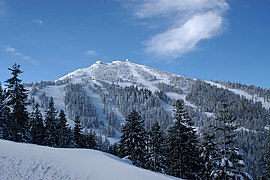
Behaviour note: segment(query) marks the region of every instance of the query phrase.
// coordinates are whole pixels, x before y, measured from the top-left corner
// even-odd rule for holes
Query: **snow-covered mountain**
[[[55,102],[55,106],[57,110],[64,109],[68,113],[69,124],[73,125],[74,116],[69,112],[68,105],[65,101],[65,94],[67,94],[66,86],[70,84],[77,84],[81,86],[84,93],[89,99],[91,105],[93,105],[97,115],[98,121],[102,124],[107,125],[106,118],[110,112],[113,112],[120,124],[123,124],[126,114],[121,111],[119,105],[112,101],[108,95],[111,94],[111,89],[110,85],[117,85],[116,89],[133,86],[139,89],[148,89],[153,94],[165,88],[169,89],[173,88],[171,92],[166,92],[167,98],[174,99],[181,99],[185,100],[187,94],[188,90],[196,80],[154,69],[146,66],[133,63],[126,60],[125,62],[119,61],[114,61],[110,63],[104,63],[99,61],[87,68],[79,69],[64,76],[53,82],[43,82],[32,84],[27,88],[30,90],[30,99],[41,104],[44,104],[44,97],[53,97]],[[171,115],[173,109],[171,104],[162,100],[157,100],[160,102],[157,102],[162,109],[170,115]],[[185,101],[185,104],[192,107],[196,108],[192,103]],[[104,98],[106,98],[106,102],[104,102]],[[117,130],[116,134],[119,134]]]
[[[109,137],[119,138],[119,126],[124,123],[124,120],[129,110],[134,109],[138,110],[149,125],[152,126],[148,121],[158,115],[161,122],[165,128],[171,123],[168,119],[172,119],[173,100],[182,99],[188,107],[195,111],[203,112],[204,116],[209,117],[213,116],[214,109],[205,110],[204,105],[210,102],[199,103],[193,97],[194,91],[198,91],[198,87],[203,86],[210,86],[206,88],[215,88],[230,92],[229,97],[233,94],[246,99],[255,103],[260,103],[262,108],[269,109],[270,105],[270,94],[265,94],[247,91],[244,88],[240,89],[233,88],[221,83],[206,81],[201,81],[202,85],[197,85],[199,80],[178,75],[162,71],[138,64],[127,61],[114,61],[110,63],[105,63],[98,61],[90,67],[79,69],[51,82],[43,82],[32,84],[27,87],[30,91],[30,98],[32,102],[39,102],[46,111],[46,103],[49,97],[54,97],[55,105],[57,110],[63,109],[67,112],[69,123],[72,127],[75,114],[79,115],[85,127],[99,129],[101,134],[105,134]],[[141,89],[146,89],[148,93],[140,93]],[[129,94],[125,98],[123,94]],[[150,101],[145,103],[144,99]],[[140,99],[142,100],[135,100],[135,98]],[[112,120],[117,122],[111,123]],[[106,131],[114,131],[109,133]],[[72,84],[77,86],[71,86]],[[126,87],[132,87],[129,89]],[[207,92],[211,94],[211,91]]]
[[[137,179],[146,180],[162,180],[179,179],[177,178],[168,176],[143,169],[137,167],[129,164],[123,160],[119,158],[109,154],[94,150],[86,149],[66,149],[46,147],[30,144],[15,143],[10,141],[0,140],[0,180],[30,180],[28,179],[36,180],[40,179],[45,180],[91,180],[89,179],[96,180],[139,180]]]
[[[265,131],[269,129],[270,119],[270,90],[238,83],[214,81],[206,81],[182,76],[162,71],[138,64],[127,61],[114,61],[110,63],[105,63],[98,61],[89,67],[76,70],[54,81],[34,83],[28,84],[26,88],[30,90],[29,95],[29,100],[30,104],[39,103],[44,113],[46,110],[49,98],[53,97],[55,103],[55,107],[59,112],[61,108],[66,112],[69,124],[73,127],[75,116],[79,116],[85,131],[95,131],[98,136],[99,141],[103,141],[104,148],[100,150],[105,150],[109,143],[117,142],[120,138],[122,125],[125,123],[125,117],[134,109],[140,114],[145,122],[145,127],[148,131],[154,122],[158,121],[161,126],[164,130],[168,129],[174,122],[173,111],[173,107],[175,100],[179,99],[183,100],[200,134],[207,130],[208,125],[215,122],[215,115],[219,110],[219,105],[225,101],[229,103],[231,108],[231,113],[237,118],[236,123],[238,126],[238,144],[241,149],[244,149],[247,154],[247,167],[251,173],[253,170],[255,175],[258,170],[256,164],[260,162],[262,155],[261,151],[267,142],[265,138]],[[28,110],[31,112],[31,105]]]

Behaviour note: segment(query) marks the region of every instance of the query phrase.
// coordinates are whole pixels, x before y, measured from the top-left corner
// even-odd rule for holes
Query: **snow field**
[[[179,179],[139,168],[128,164],[124,160],[109,154],[94,150],[84,149],[74,149],[54,148],[29,144],[16,143],[14,142],[4,140],[0,140],[0,179],[3,180],[53,180],[117,180],[160,180]]]

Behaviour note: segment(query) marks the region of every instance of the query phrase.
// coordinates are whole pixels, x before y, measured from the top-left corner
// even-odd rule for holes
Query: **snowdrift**
[[[51,179],[58,180],[162,180],[179,179],[139,168],[126,163],[121,159],[112,155],[95,150],[83,149],[68,149],[54,148],[28,144],[17,143],[0,139],[0,179],[11,180],[53,180]]]

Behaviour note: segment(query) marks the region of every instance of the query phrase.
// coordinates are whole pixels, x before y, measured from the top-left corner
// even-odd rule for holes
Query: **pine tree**
[[[61,148],[74,147],[74,144],[73,139],[71,134],[68,134],[71,132],[68,129],[67,121],[66,116],[63,110],[61,109],[59,113],[56,125],[56,132],[57,142],[57,146]]]
[[[30,117],[31,117],[30,128],[30,132],[32,136],[32,143],[40,145],[42,145],[45,137],[45,129],[43,121],[42,115],[39,109],[39,104],[35,104],[34,109]]]
[[[2,86],[0,83],[0,139],[13,140],[14,140],[14,135],[11,130],[12,124],[11,124],[12,122],[10,116],[10,108],[6,105],[5,98],[5,93],[2,88]]]
[[[217,154],[215,146],[216,146],[215,141],[214,143],[215,136],[213,135],[207,134],[205,133],[203,138],[202,147],[202,151],[201,155],[203,164],[204,164],[202,178],[205,179],[211,179],[211,174],[215,166],[215,164],[214,162],[217,157]]]
[[[148,145],[149,149],[148,155],[149,153],[149,159],[147,165],[148,163],[148,168],[153,171],[160,172],[164,172],[165,168],[165,137],[164,133],[161,129],[158,122],[156,121],[153,125],[150,132],[149,133],[149,141]]]
[[[83,141],[83,136],[81,130],[82,130],[81,125],[81,123],[78,115],[77,117],[76,115],[75,120],[75,125],[73,130],[74,142],[76,145],[76,147],[83,148],[85,147],[85,143]]]
[[[139,113],[134,110],[127,116],[125,126],[123,127],[122,134],[119,144],[119,152],[121,157],[126,157],[130,159],[134,165],[138,166],[139,167],[144,167],[146,163],[145,161],[146,151],[146,140],[145,136],[146,132],[144,128],[144,122],[139,114]]]
[[[4,94],[1,83],[0,84],[0,139],[3,139],[4,137],[5,125],[6,127],[5,123],[5,120],[3,116],[4,99]]]
[[[216,124],[213,128],[219,138],[216,148],[218,151],[219,155],[216,159],[215,163],[215,167],[211,174],[212,179],[220,179],[224,180],[229,179],[251,179],[250,175],[244,171],[245,165],[243,160],[244,156],[240,149],[236,145],[236,131],[237,127],[235,123],[235,118],[230,111],[228,103],[222,103],[220,110],[218,115],[217,113],[217,120]]]
[[[192,128],[193,123],[187,112],[184,108],[184,104],[183,101],[177,100],[175,105],[175,109],[174,111],[176,120],[174,125],[169,129],[168,134],[168,139],[166,163],[167,168],[166,170],[167,174],[177,177],[183,178],[194,179],[198,177],[201,172],[202,168],[200,157],[199,146],[197,137],[196,132],[193,127]]]
[[[94,131],[90,131],[89,133],[83,134],[83,140],[84,148],[92,149],[96,149],[98,145],[97,144],[97,139],[96,135]]]
[[[56,110],[55,110],[53,98],[51,97],[49,101],[48,108],[45,115],[45,131],[44,145],[52,147],[57,147],[57,139],[56,124],[57,118],[56,120],[57,112]]]
[[[4,82],[8,83],[7,84],[7,105],[11,107],[11,112],[10,116],[12,123],[11,129],[14,135],[14,139],[11,139],[18,142],[30,142],[31,140],[31,136],[29,132],[29,118],[26,106],[27,95],[27,91],[21,83],[21,80],[17,77],[24,72],[20,70],[20,66],[16,64],[15,64],[11,67],[13,68],[7,68],[11,71],[12,77]]]
[[[4,90],[2,88],[1,81],[0,84],[0,108],[4,106],[5,96]]]

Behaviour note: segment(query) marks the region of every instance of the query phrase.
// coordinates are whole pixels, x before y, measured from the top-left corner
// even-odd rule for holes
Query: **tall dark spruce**
[[[242,151],[237,147],[236,136],[236,129],[238,128],[235,123],[236,119],[231,112],[230,107],[228,103],[224,103],[220,105],[219,113],[217,114],[216,123],[213,127],[217,138],[216,148],[217,150],[218,156],[215,160],[215,165],[211,174],[211,179],[220,179],[224,180],[229,179],[252,179],[250,175],[245,171],[245,164],[243,160],[244,158]]]
[[[193,126],[193,123],[187,111],[185,110],[183,101],[177,100],[175,104],[174,114],[175,116],[175,124],[169,129],[168,134],[168,138],[166,164],[167,167],[166,172],[168,174],[176,177],[190,179],[194,179],[198,178],[201,173],[202,169],[202,163],[200,157],[198,138],[195,130]]]
[[[76,115],[75,120],[75,125],[73,131],[74,138],[74,142],[76,147],[84,148],[84,144],[85,144],[83,140],[83,136],[82,131],[81,122],[78,115],[77,117]]]
[[[202,141],[202,151],[201,156],[203,163],[203,171],[202,178],[205,179],[211,179],[211,174],[213,170],[215,167],[215,161],[218,155],[216,150],[215,135],[213,134],[209,134],[209,132],[208,132],[204,134]]]
[[[165,150],[166,152],[165,143],[165,136],[163,130],[161,130],[161,128],[158,122],[156,121],[153,125],[150,132],[149,131],[148,154],[148,159],[147,168],[153,171],[160,172],[162,172],[161,173],[165,171]]]
[[[30,132],[32,136],[32,143],[40,145],[42,145],[45,137],[45,129],[43,121],[42,115],[39,109],[39,104],[35,104],[33,112],[31,113],[30,120]]]
[[[6,80],[7,92],[6,96],[7,104],[10,108],[11,110],[10,114],[10,118],[11,122],[8,122],[10,130],[11,130],[12,134],[9,140],[13,140],[17,142],[30,142],[31,140],[31,136],[29,132],[29,118],[26,106],[27,94],[27,90],[26,90],[18,77],[23,71],[20,70],[20,65],[15,64],[11,67],[13,68],[8,68],[11,72],[12,76],[10,79]]]
[[[11,121],[10,114],[10,108],[6,105],[5,98],[5,93],[3,89],[2,90],[2,86],[0,83],[0,139],[14,140],[13,139],[13,134],[10,128],[12,123]]]
[[[146,158],[146,132],[144,128],[144,122],[139,114],[139,113],[134,110],[127,116],[125,126],[123,127],[122,134],[119,144],[119,152],[121,157],[126,157],[130,159],[134,165],[138,166],[139,167],[145,167],[146,161],[145,156]]]
[[[84,148],[93,149],[98,149],[97,138],[94,130],[93,132],[91,129],[91,131],[85,134],[84,133],[82,137],[83,139],[83,146]]]
[[[66,116],[65,112],[61,109],[58,116],[57,120],[56,129],[57,143],[58,147],[62,148],[75,147],[75,145],[72,131],[69,126],[68,128]]]
[[[4,94],[1,83],[0,84],[0,139],[3,139],[4,137],[4,132],[6,128],[5,126],[6,126],[5,120],[3,116],[4,100]]]
[[[52,147],[56,147],[58,146],[57,141],[56,120],[57,122],[57,112],[54,106],[54,101],[52,97],[51,97],[49,101],[48,108],[45,115],[45,132],[44,145]]]

